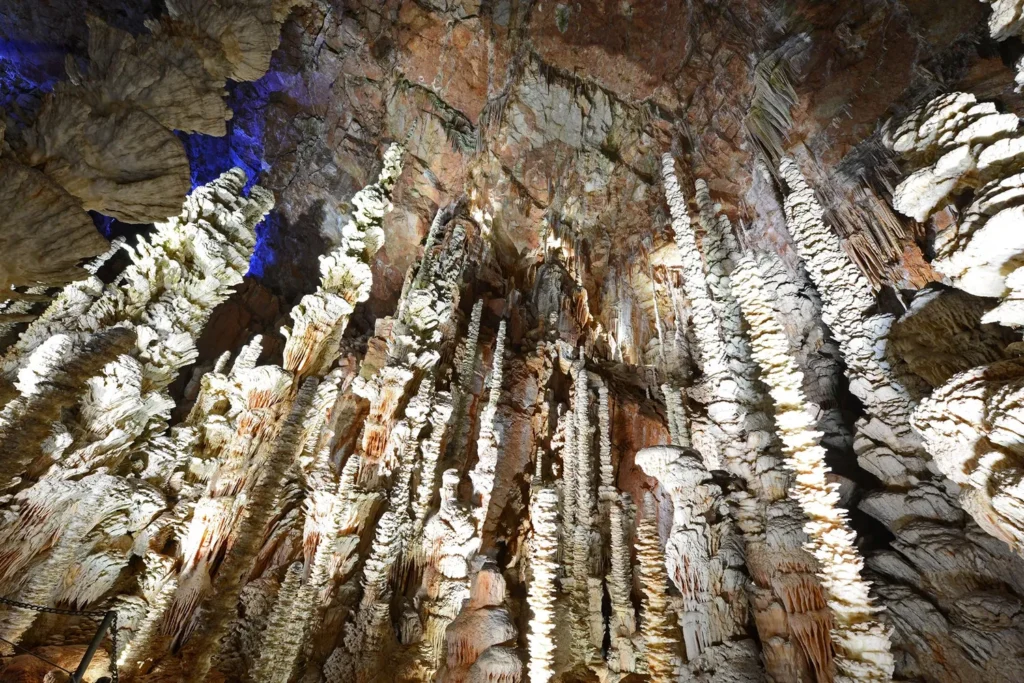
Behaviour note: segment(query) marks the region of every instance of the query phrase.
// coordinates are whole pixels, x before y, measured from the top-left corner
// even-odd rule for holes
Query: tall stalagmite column
[[[534,492],[531,519],[533,526],[533,535],[530,559],[530,568],[532,575],[528,589],[528,603],[533,614],[530,620],[530,629],[527,637],[529,653],[528,673],[531,683],[546,683],[552,678],[555,646],[553,633],[555,624],[554,605],[557,598],[555,584],[557,569],[558,528],[557,492],[552,488],[542,488]]]
[[[744,540],[748,569],[752,579],[751,601],[762,644],[766,672],[778,681],[811,676],[825,682],[831,675],[831,649],[828,645],[828,618],[821,589],[816,578],[813,559],[804,551],[799,510],[785,498],[789,480],[771,441],[770,420],[762,413],[763,396],[753,381],[756,371],[742,327],[740,310],[729,288],[729,271],[737,247],[726,217],[716,217],[705,187],[697,193],[703,226],[707,233],[702,247],[707,259],[707,276],[696,243],[696,237],[676,175],[673,158],[668,153],[662,157],[665,190],[682,265],[685,292],[691,304],[703,378],[701,383],[689,391],[693,398],[706,405],[712,427],[707,434],[692,434],[693,445],[702,453],[709,470],[723,466],[742,480],[744,490],[733,493],[735,522]],[[682,401],[667,393],[671,420],[676,424],[673,437],[681,443],[686,420]]]
[[[816,431],[814,418],[808,409],[802,388],[802,375],[791,355],[786,337],[770,305],[761,294],[766,286],[753,259],[743,259],[733,274],[733,287],[751,331],[752,352],[762,370],[762,378],[770,387],[774,401],[778,434],[787,457],[787,464],[795,473],[793,492],[807,516],[805,528],[810,540],[809,546],[818,560],[834,621],[833,640],[836,650],[837,681],[887,681],[892,679],[894,665],[887,629],[874,617],[878,611],[868,593],[868,583],[862,579],[863,561],[854,543],[855,535],[849,527],[846,512],[839,505],[838,485],[826,481],[825,451],[820,445],[821,433]]]

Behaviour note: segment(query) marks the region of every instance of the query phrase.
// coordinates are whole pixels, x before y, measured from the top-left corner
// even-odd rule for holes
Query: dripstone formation
[[[293,683],[1018,683],[1024,679],[1024,134],[1024,3],[1006,0],[774,0],[623,2],[232,0],[58,0],[0,9],[0,499],[0,680],[63,682],[81,663],[103,613],[117,613],[82,681]]]

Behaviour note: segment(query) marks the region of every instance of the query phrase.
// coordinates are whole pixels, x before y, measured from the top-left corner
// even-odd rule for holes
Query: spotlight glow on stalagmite
[[[795,473],[793,493],[807,516],[805,529],[809,537],[809,546],[818,560],[834,621],[832,633],[836,651],[837,681],[891,681],[894,667],[887,630],[874,616],[880,611],[869,596],[868,583],[861,578],[864,562],[854,543],[855,535],[849,528],[846,512],[839,505],[838,485],[826,481],[825,453],[801,387],[802,375],[792,358],[785,335],[771,307],[764,299],[765,284],[754,261],[748,258],[741,261],[733,275],[733,287],[751,331],[752,354],[762,369],[762,378],[771,388],[778,433],[787,457],[786,465]]]

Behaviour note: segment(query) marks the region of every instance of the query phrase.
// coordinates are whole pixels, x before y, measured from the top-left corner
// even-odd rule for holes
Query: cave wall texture
[[[0,603],[0,680],[63,681],[78,664],[103,612],[119,614],[84,680],[189,681],[520,683],[613,681],[1018,683],[1024,679],[1024,202],[1024,1],[998,0],[5,0],[0,22],[0,597],[59,609],[41,613]]]

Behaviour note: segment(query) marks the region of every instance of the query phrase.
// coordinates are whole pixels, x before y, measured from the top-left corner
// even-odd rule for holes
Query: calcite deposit
[[[0,14],[0,604],[0,680],[63,681],[80,663],[104,613],[118,615],[89,663],[84,681],[344,683],[835,683],[878,681],[1019,683],[1024,669],[1024,345],[1024,142],[1020,72],[1024,6],[1017,0],[797,0],[556,2],[252,0],[10,2]]]

